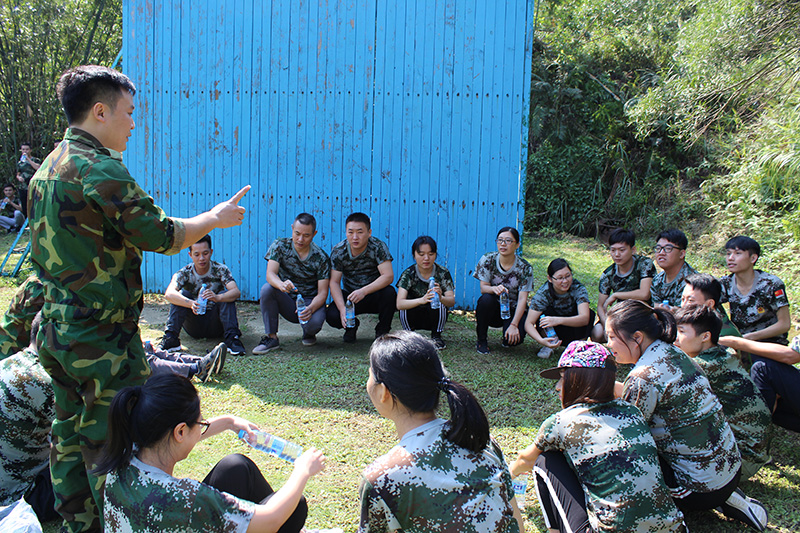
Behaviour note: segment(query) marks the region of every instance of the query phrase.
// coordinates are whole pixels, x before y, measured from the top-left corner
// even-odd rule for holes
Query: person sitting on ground
[[[356,315],[368,313],[378,315],[378,320],[375,330],[375,338],[389,332],[396,308],[396,291],[391,285],[394,278],[392,263],[393,259],[386,244],[372,235],[370,216],[357,212],[349,215],[346,220],[346,238],[334,246],[330,254],[331,266],[330,292],[333,302],[328,305],[326,317],[328,325],[337,329],[346,328],[342,340],[347,343],[356,342],[356,336],[360,321],[356,318],[355,327],[347,327],[346,300],[354,304]]]
[[[718,280],[709,274],[701,273],[697,273],[686,278],[681,301],[681,307],[686,307],[694,305],[703,305],[717,312],[722,321],[722,327],[719,336],[733,336],[742,337],[738,329],[730,320],[723,306],[720,304],[722,296],[722,285]]]
[[[772,421],[777,425],[795,432],[800,432],[800,371],[795,365],[800,363],[800,336],[795,336],[789,347],[769,342],[764,342],[730,336],[720,338],[719,343],[734,349],[748,352],[757,358],[750,367],[750,376],[764,398],[772,414]]]
[[[17,196],[15,186],[8,184],[3,187],[3,198],[0,202],[0,228],[4,228],[10,233],[19,231],[24,223],[25,219],[19,197]]]
[[[448,308],[455,306],[454,284],[450,272],[436,262],[438,254],[436,241],[431,236],[420,236],[412,243],[412,254],[416,263],[403,271],[397,284],[397,295],[396,306],[399,310],[400,320],[403,329],[412,331],[420,329],[431,331],[431,338],[439,351],[447,346],[441,335],[448,317]],[[433,308],[434,293],[438,295],[439,304],[438,308]],[[430,279],[434,280],[435,288],[430,288]]]
[[[754,239],[744,236],[735,236],[726,243],[726,265],[731,274],[721,278],[722,292],[722,301],[729,304],[731,321],[738,327],[744,338],[787,345],[788,341],[787,333],[791,327],[789,306],[784,283],[778,277],[754,268],[761,254],[761,247]]]
[[[489,252],[481,257],[473,275],[480,283],[481,295],[477,302],[475,311],[477,340],[476,347],[478,354],[488,354],[488,327],[502,327],[503,339],[501,344],[505,347],[516,346],[524,341],[525,331],[523,326],[527,313],[527,298],[533,286],[533,270],[530,264],[516,253],[521,243],[519,233],[515,228],[507,226],[500,229],[496,237],[497,252]],[[508,297],[510,312],[509,318],[503,318],[501,314],[500,296],[505,293]]]
[[[447,377],[434,343],[413,331],[396,331],[375,340],[369,352],[370,367],[366,390],[377,412],[394,423],[399,443],[386,454],[376,460],[364,470],[361,494],[360,533],[380,533],[398,531],[476,531],[502,533],[525,531],[515,498],[510,475],[499,446],[490,438],[488,420],[478,401],[468,389]],[[446,396],[450,410],[450,421],[435,416],[441,392]]]
[[[767,449],[767,431],[770,424],[770,412],[763,397],[754,384],[735,351],[718,345],[719,335],[721,328],[721,318],[717,312],[703,304],[679,308],[675,314],[677,325],[677,336],[674,344],[691,357],[701,368],[708,379],[712,389],[722,405],[727,420],[734,434],[742,460],[742,478],[747,479],[755,475],[770,459]]]
[[[606,320],[609,347],[618,363],[635,365],[623,383],[617,387],[618,396],[639,408],[648,424],[658,449],[664,479],[679,509],[684,512],[717,508],[727,516],[744,522],[762,532],[767,524],[767,511],[761,503],[748,497],[737,487],[741,474],[741,457],[732,431],[726,419],[721,405],[701,369],[683,352],[672,345],[676,337],[676,324],[672,312],[662,307],[655,308],[636,300],[627,300],[610,310]]]
[[[587,339],[590,334],[595,315],[589,304],[588,292],[584,285],[573,278],[572,270],[568,262],[561,257],[550,262],[547,269],[548,281],[542,285],[531,299],[525,325],[525,332],[543,346],[536,355],[544,359],[549,358],[556,346],[568,344],[573,341]],[[545,330],[553,327],[555,336],[546,336]]]
[[[651,287],[651,293],[650,298],[654,306],[664,306],[666,301],[667,307],[673,308],[681,305],[683,291],[686,278],[698,272],[685,261],[686,250],[688,245],[688,239],[682,231],[677,229],[670,229],[661,232],[657,237],[654,249],[657,264],[662,270],[654,276]]]
[[[598,321],[592,330],[591,338],[596,342],[602,342],[606,341],[605,324],[607,311],[618,302],[629,299],[641,300],[649,303],[651,283],[656,271],[652,260],[644,256],[638,255],[635,244],[635,233],[630,230],[620,228],[611,233],[609,240],[609,251],[613,264],[606,268],[602,274],[599,283],[599,292],[597,310]]]
[[[682,514],[675,506],[660,469],[657,449],[647,423],[635,406],[614,397],[616,365],[609,351],[603,345],[582,341],[573,341],[565,349],[556,367],[541,371],[542,378],[558,380],[556,387],[564,410],[550,416],[541,425],[534,443],[521,452],[510,468],[514,477],[533,469],[539,499],[546,525],[550,530],[583,532],[588,531],[637,531],[686,532]]]
[[[21,156],[16,166],[18,186],[20,192],[20,203],[22,212],[27,218],[27,199],[30,180],[41,165],[41,161],[31,155],[31,144],[26,142],[21,144],[20,149]]]
[[[187,457],[198,442],[227,430],[247,432],[249,438],[254,438],[255,424],[236,416],[218,416],[207,421],[202,418],[199,397],[195,388],[188,379],[172,374],[151,377],[143,386],[125,387],[118,392],[112,401],[109,413],[109,438],[99,458],[96,475],[106,474],[103,511],[106,529],[110,531],[200,531],[297,532],[302,530],[307,514],[307,506],[302,492],[309,478],[324,469],[325,458],[320,451],[312,448],[304,452],[295,462],[291,476],[279,491],[274,492],[253,461],[241,454],[230,454],[218,462],[201,483],[191,479],[173,477],[175,464]]]
[[[211,235],[205,235],[188,248],[188,253],[192,262],[174,274],[165,292],[165,298],[171,303],[165,333],[158,348],[167,351],[181,348],[180,333],[182,328],[193,338],[216,338],[223,337],[229,353],[235,356],[242,355],[246,352],[242,343],[235,303],[240,295],[240,291],[228,267],[211,259],[213,253]],[[205,312],[201,314],[198,299],[200,295],[207,301]],[[204,284],[206,288],[201,295],[200,290]]]
[[[312,241],[316,233],[316,219],[310,213],[300,213],[292,223],[292,238],[278,238],[272,244],[264,257],[267,261],[266,282],[262,287],[260,293],[260,307],[266,335],[262,337],[259,343],[251,352],[256,355],[261,355],[279,347],[279,340],[277,335],[279,323],[278,314],[293,323],[301,323],[302,332],[302,345],[309,346],[316,344],[316,335],[321,329],[326,317],[326,305],[331,270],[329,256]],[[296,300],[301,295],[305,303],[305,309],[298,312]]]

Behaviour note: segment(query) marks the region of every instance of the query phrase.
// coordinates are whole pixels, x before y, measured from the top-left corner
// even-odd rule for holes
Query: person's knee
[[[275,289],[268,282],[262,285],[259,298],[262,305],[264,301],[272,297],[274,293]]]

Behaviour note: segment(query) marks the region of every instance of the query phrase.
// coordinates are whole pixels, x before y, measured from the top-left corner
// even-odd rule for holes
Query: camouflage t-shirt
[[[265,259],[279,262],[278,276],[282,281],[291,280],[307,303],[318,294],[318,281],[329,279],[331,267],[329,257],[322,249],[312,242],[308,254],[305,259],[301,259],[295,249],[291,238],[279,238],[274,241],[265,255]],[[291,297],[296,298],[297,293],[293,293]]]
[[[22,162],[18,160],[16,166],[17,173],[21,174],[25,181],[15,183],[15,185],[21,190],[28,190],[30,180],[36,171],[29,161]],[[40,160],[28,156],[28,160],[31,160],[36,163],[40,163]]]
[[[235,281],[229,268],[225,265],[214,261],[210,261],[209,270],[205,275],[201,276],[198,274],[193,264],[189,264],[180,269],[176,275],[176,288],[178,292],[185,290],[190,294],[189,298],[196,299],[203,284],[206,284],[206,288],[212,290],[215,294],[219,294],[225,291],[228,284]]]
[[[489,252],[481,257],[473,275],[477,279],[482,282],[486,282],[493,286],[503,285],[508,291],[511,307],[516,308],[519,292],[530,292],[534,285],[533,270],[530,264],[520,256],[515,256],[515,264],[507,271],[500,266],[500,252]]]
[[[37,354],[28,348],[0,362],[0,505],[9,505],[20,498],[32,484],[37,474],[49,466],[50,440],[50,428],[55,415],[53,390],[50,377],[39,363]]]
[[[647,421],[660,455],[673,467],[677,482],[684,488],[699,493],[710,492],[721,488],[732,479],[740,467],[741,461],[733,433],[725,418],[721,404],[713,392],[710,383],[697,364],[678,348],[659,340],[654,342],[646,349],[630,372],[624,383],[623,398],[639,408]]]
[[[562,451],[573,467],[585,492],[590,523],[593,531],[638,532],[642,531],[685,532],[682,515],[675,505],[661,473],[656,446],[647,424],[638,408],[620,399],[597,404],[580,403],[575,404],[547,418],[539,429],[535,444],[542,451]]]
[[[378,459],[364,471],[364,478],[361,488],[361,513],[359,533],[380,533],[398,530],[408,533],[417,532],[450,531],[462,533],[519,532],[518,524],[513,515],[511,500],[514,495],[510,474],[498,446],[492,441],[482,453],[475,453],[460,447],[445,438],[448,422],[437,418],[405,434],[397,446]]]
[[[589,303],[588,290],[578,281],[573,279],[571,287],[565,294],[560,295],[550,290],[550,283],[547,282],[542,285],[531,299],[529,308],[534,311],[544,312],[549,307],[554,307],[554,316],[574,316],[577,305],[584,303]]]
[[[608,296],[616,292],[626,292],[638,290],[642,279],[647,278],[652,278],[656,275],[656,270],[653,262],[650,258],[638,255],[632,255],[634,263],[631,271],[623,276],[619,275],[616,264],[613,264],[606,268],[602,274],[599,283],[599,293]]]
[[[733,432],[742,458],[756,465],[766,464],[770,459],[767,449],[767,430],[771,421],[771,414],[760,392],[753,383],[748,372],[742,367],[740,359],[733,350],[718,346],[699,353],[694,359],[705,373],[715,394],[722,405],[724,413]]]
[[[330,255],[332,269],[342,272],[342,285],[345,292],[350,293],[375,281],[380,275],[378,265],[388,261],[393,261],[387,245],[382,241],[374,237],[370,237],[365,250],[355,258],[351,254],[350,247],[346,239],[334,246]]]
[[[402,288],[407,290],[408,294],[407,299],[413,299],[420,298],[427,293],[429,286],[429,279],[423,279],[420,274],[417,265],[413,264],[403,271],[397,284],[398,289]],[[454,291],[454,284],[450,272],[445,268],[435,263],[433,264],[433,276],[435,283],[438,283],[443,295],[448,291]]]
[[[31,327],[33,319],[44,304],[44,296],[42,282],[33,274],[20,286],[12,299],[8,311],[0,319],[0,360],[29,346],[30,342]]]
[[[719,278],[722,286],[722,302],[728,302],[730,306],[730,318],[743,334],[761,330],[778,322],[777,312],[779,308],[788,306],[789,304],[784,283],[778,277],[756,269],[752,288],[748,294],[742,295],[739,291],[733,274]],[[785,332],[783,335],[761,340],[764,342],[776,342],[784,345],[788,345],[788,336]]]
[[[238,498],[195,480],[175,478],[155,467],[146,464],[134,457],[129,465],[107,474],[103,510],[106,531],[137,533],[152,533],[170,531],[192,532],[245,533],[255,510],[255,504]]]
[[[653,304],[663,303],[664,300],[668,300],[671,307],[680,307],[682,302],[682,296],[685,284],[685,279],[690,276],[698,272],[686,262],[684,263],[676,276],[669,284],[666,280],[666,272],[662,270],[655,275],[651,287],[651,300]]]
[[[31,260],[39,269],[45,295],[44,317],[48,319],[71,323],[91,318],[102,323],[137,321],[141,311],[143,294],[141,273],[142,253],[147,250],[174,255],[182,248],[186,232],[182,222],[168,217],[138,185],[123,164],[121,153],[105,147],[89,133],[76,128],[69,128],[61,145],[47,157],[30,182],[29,216],[31,231]]]
[[[7,202],[4,196],[0,201],[0,205],[2,205],[4,201],[5,203],[0,211],[0,215],[13,218],[16,210],[11,204],[10,202]],[[21,205],[19,198],[15,196],[11,200],[14,204]]]

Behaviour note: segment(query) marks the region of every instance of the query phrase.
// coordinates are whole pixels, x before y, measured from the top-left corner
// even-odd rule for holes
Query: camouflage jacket
[[[106,531],[133,533],[151,533],[171,531],[191,532],[238,533],[246,532],[255,510],[255,504],[217,490],[210,486],[188,478],[177,479],[155,467],[145,464],[134,456],[129,465],[109,473],[106,479],[103,513]]]
[[[209,270],[205,275],[201,276],[195,271],[194,264],[189,264],[180,269],[176,274],[176,288],[179,293],[184,290],[191,294],[190,298],[196,299],[203,284],[206,284],[208,289],[212,290],[216,294],[224,293],[229,282],[235,281],[229,269],[226,265],[213,261],[209,261]],[[207,302],[212,304],[215,302]]]
[[[532,267],[526,260],[519,256],[515,256],[515,265],[507,271],[502,268],[499,263],[500,256],[499,252],[489,252],[481,257],[473,275],[473,277],[492,286],[503,285],[508,291],[511,307],[516,308],[520,292],[531,292],[534,281]]]
[[[730,319],[739,329],[742,335],[763,329],[776,323],[778,309],[789,305],[784,283],[778,277],[756,269],[753,284],[749,293],[744,296],[740,293],[736,284],[735,275],[724,276],[719,280],[722,286],[722,302],[728,302],[730,307]],[[779,343],[784,345],[788,345],[788,335],[784,334],[768,339],[762,339],[762,341]]]
[[[771,414],[760,392],[753,383],[748,372],[743,369],[740,359],[733,350],[720,346],[716,346],[697,355],[694,359],[705,373],[715,394],[722,405],[724,413],[733,432],[742,458],[759,465],[766,464],[770,458],[767,452],[767,430],[771,421]]]
[[[33,319],[42,307],[44,303],[44,295],[42,282],[33,274],[20,286],[12,299],[8,311],[0,319],[0,360],[29,346],[30,342],[31,326]]]
[[[577,312],[577,305],[584,303],[589,303],[588,291],[585,286],[578,281],[573,279],[572,284],[567,292],[561,296],[550,290],[550,282],[548,281],[541,286],[530,300],[530,310],[542,312],[551,307],[555,310],[554,315],[567,317],[574,316]]]
[[[581,403],[575,404],[547,418],[539,429],[535,444],[542,451],[562,451],[573,467],[586,494],[587,508],[593,531],[636,532],[642,531],[685,532],[682,513],[676,508],[662,475],[655,443],[646,422],[637,408],[621,400],[613,400],[609,402],[596,404]]]
[[[686,262],[684,263],[676,276],[669,284],[666,280],[666,274],[663,270],[654,276],[651,288],[651,300],[653,304],[662,304],[664,300],[668,300],[671,307],[680,307],[682,302],[682,295],[685,284],[685,279],[690,276],[698,272]]]
[[[35,174],[36,170],[28,161],[23,162],[18,160],[16,166],[16,170],[24,179],[24,181],[15,183],[18,188],[23,191],[28,189],[30,179]],[[29,157],[29,159],[38,164],[41,161],[37,159]]]
[[[690,491],[702,493],[716,490],[729,483],[740,467],[741,461],[733,433],[726,419],[719,401],[713,392],[707,378],[697,364],[678,348],[659,340],[652,343],[643,353],[624,382],[623,399],[639,407],[647,421],[661,456],[670,464],[680,485]]]
[[[641,283],[644,278],[651,278],[656,275],[656,268],[651,258],[641,255],[633,255],[633,267],[630,272],[621,277],[617,271],[617,265],[613,264],[604,270],[598,285],[598,289],[600,293],[609,296],[616,292],[626,292],[638,290]]]
[[[468,533],[519,532],[518,524],[513,515],[511,500],[514,496],[510,474],[498,446],[493,441],[480,455],[462,448],[446,439],[447,421],[436,419],[408,432],[390,452],[379,458],[365,470],[361,491],[361,513],[359,533],[378,533],[399,530],[407,533],[438,532]]]
[[[397,289],[404,289],[408,291],[407,299],[414,299],[423,297],[427,292],[429,288],[429,281],[420,276],[417,265],[413,264],[403,271],[397,283]],[[434,262],[432,275],[436,284],[438,283],[443,294],[449,291],[454,291],[454,284],[450,272],[445,268],[435,263]]]
[[[391,262],[393,259],[387,245],[382,241],[374,237],[370,237],[366,249],[357,257],[352,257],[348,241],[345,239],[333,247],[330,257],[332,269],[342,272],[342,285],[345,292],[350,293],[375,281],[381,275],[377,266],[387,261]]]
[[[140,268],[143,250],[174,254],[183,246],[185,234],[183,223],[167,216],[137,184],[123,164],[120,153],[102,146],[96,138],[78,128],[69,128],[65,135],[65,141],[47,157],[31,182],[29,213],[32,246],[31,259],[40,270],[45,296],[44,317],[70,323],[91,317],[100,322],[111,323],[139,319],[143,294]]]
[[[39,472],[49,466],[50,441],[50,427],[55,416],[54,397],[51,379],[39,363],[37,353],[26,349],[0,362],[0,505],[8,505],[19,499],[31,485]]]
[[[312,242],[307,256],[304,260],[300,258],[295,249],[291,238],[279,238],[272,243],[265,256],[266,260],[276,261],[279,265],[278,277],[283,281],[291,280],[299,292],[288,295],[295,299],[298,293],[302,295],[308,304],[318,294],[318,281],[329,279],[331,269],[329,255]]]

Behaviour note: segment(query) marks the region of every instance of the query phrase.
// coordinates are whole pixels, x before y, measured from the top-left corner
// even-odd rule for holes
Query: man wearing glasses
[[[651,300],[654,306],[680,307],[686,278],[698,272],[685,261],[686,250],[688,243],[686,235],[678,229],[670,229],[661,232],[658,236],[655,248],[655,262],[663,270],[654,276],[651,288]]]

